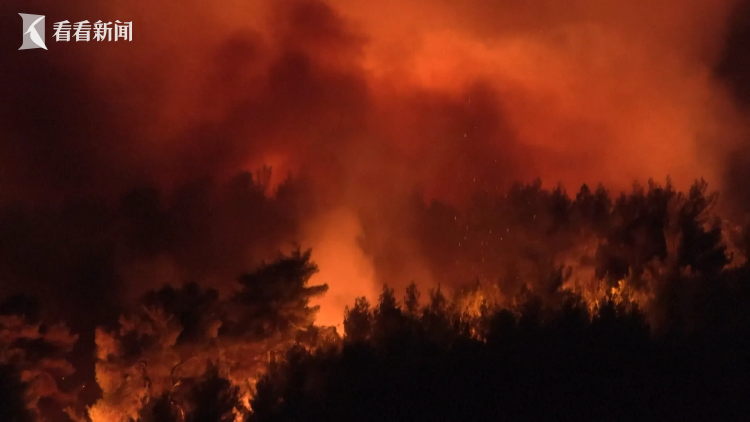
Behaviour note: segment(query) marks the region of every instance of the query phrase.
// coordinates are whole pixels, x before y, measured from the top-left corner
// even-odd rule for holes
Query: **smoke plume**
[[[670,175],[679,189],[703,176],[716,187],[737,191],[747,159],[746,148],[747,58],[747,18],[746,7],[733,0],[600,1],[518,3],[506,0],[457,2],[438,0],[391,1],[297,0],[245,2],[66,2],[9,0],[2,4],[0,139],[0,278],[8,291],[27,290],[69,304],[90,303],[91,309],[67,309],[84,322],[94,313],[111,314],[114,305],[159,285],[197,279],[220,287],[296,241],[313,248],[322,280],[330,286],[326,306],[337,306],[336,313],[356,296],[378,292],[377,281],[437,283],[441,272],[428,264],[441,253],[420,246],[417,209],[423,201],[439,200],[461,209],[476,193],[505,190],[515,181],[539,177],[551,185],[561,182],[571,188],[601,182],[614,189],[627,188],[633,180]],[[52,21],[133,21],[133,42],[67,43],[51,41]],[[17,12],[46,14],[49,51],[18,51],[20,21]],[[274,170],[255,174],[267,164]]]

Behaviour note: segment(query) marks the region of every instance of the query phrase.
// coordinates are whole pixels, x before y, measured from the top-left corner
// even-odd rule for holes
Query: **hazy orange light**
[[[372,302],[377,298],[377,291],[375,287],[375,274],[372,264],[356,243],[356,238],[361,235],[361,228],[355,214],[345,209],[336,209],[309,224],[307,230],[308,234],[304,244],[312,246],[315,263],[320,267],[320,272],[311,279],[311,284],[316,285],[326,283],[330,290],[322,297],[312,303],[321,307],[316,319],[318,325],[336,326],[339,333],[343,333],[343,319],[345,306],[352,306],[356,297],[365,296]]]

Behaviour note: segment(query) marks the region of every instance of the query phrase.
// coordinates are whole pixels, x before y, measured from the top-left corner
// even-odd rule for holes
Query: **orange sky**
[[[305,222],[301,240],[317,248],[322,280],[332,284],[330,296],[349,304],[356,294],[376,294],[371,264],[354,242],[360,231],[359,210],[382,214],[411,191],[421,189],[426,195],[460,204],[475,190],[505,186],[511,181],[541,177],[547,186],[562,182],[573,191],[584,182],[626,189],[634,179],[671,177],[680,188],[701,177],[721,188],[724,161],[746,133],[743,117],[713,69],[720,58],[735,0],[595,0],[518,2],[511,0],[314,1],[284,0],[207,2],[190,0],[177,4],[137,0],[36,5],[50,20],[117,19],[134,22],[133,42],[125,45],[53,45],[48,56],[15,63],[9,70],[22,75],[40,67],[58,77],[54,82],[37,80],[47,97],[61,97],[51,105],[50,132],[24,138],[14,124],[26,115],[6,118],[2,131],[19,146],[0,151],[2,198],[113,194],[147,180],[168,188],[204,175],[225,178],[265,163],[275,166],[274,185],[288,174],[305,173],[315,179],[320,212]],[[359,278],[364,288],[350,289],[349,278]],[[159,268],[170,268],[169,258],[159,257]]]

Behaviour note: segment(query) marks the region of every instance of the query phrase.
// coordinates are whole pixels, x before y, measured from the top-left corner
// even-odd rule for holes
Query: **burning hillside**
[[[557,2],[465,1],[266,0],[247,2],[69,2],[7,0],[1,5],[0,50],[0,311],[0,396],[17,415],[63,421],[211,421],[242,417],[298,420],[316,409],[329,420],[358,418],[347,411],[370,406],[343,390],[344,379],[380,405],[385,398],[356,376],[369,373],[372,388],[388,386],[387,373],[400,392],[437,382],[432,375],[459,358],[470,359],[529,388],[539,372],[568,380],[574,375],[536,368],[518,354],[538,357],[530,339],[549,340],[550,349],[572,347],[557,337],[580,340],[580,365],[592,371],[580,381],[597,389],[599,367],[587,366],[608,329],[623,335],[622,342],[649,355],[632,372],[670,368],[655,384],[664,391],[699,357],[742,363],[736,355],[723,355],[697,340],[698,333],[716,332],[718,345],[746,328],[747,188],[749,3],[745,0],[580,0],[564,5]],[[132,41],[60,41],[53,23],[95,21],[132,22]],[[541,406],[529,405],[521,416],[482,407],[507,386],[474,392],[461,371],[446,370],[483,416],[522,419]],[[19,50],[20,13],[45,15],[47,49]],[[657,365],[664,351],[686,344],[684,366]],[[739,388],[743,383],[718,363],[707,374]],[[432,355],[437,359],[414,374],[401,366]],[[486,357],[498,354],[519,365],[524,377]],[[436,419],[416,411],[394,413],[392,419]],[[435,409],[450,401],[445,390],[434,389]],[[321,411],[339,400],[341,413]],[[399,355],[396,338],[413,354]],[[689,392],[680,390],[679,400],[694,401]],[[378,372],[359,371],[366,362]],[[657,400],[653,389],[642,400]]]

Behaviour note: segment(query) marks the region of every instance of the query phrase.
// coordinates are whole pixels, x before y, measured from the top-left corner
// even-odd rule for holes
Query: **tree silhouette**
[[[373,318],[369,302],[365,297],[360,297],[355,300],[354,308],[345,308],[344,325],[344,330],[347,340],[353,342],[360,342],[369,339],[372,333]]]
[[[239,398],[239,392],[238,388],[232,385],[230,381],[220,376],[216,367],[210,367],[202,379],[191,389],[189,394],[190,410],[185,418],[186,422],[231,422],[235,420],[235,412],[239,412],[242,409]]]
[[[312,297],[325,293],[327,285],[310,286],[306,283],[318,269],[310,259],[311,252],[297,249],[290,254],[280,257],[239,278],[238,288],[229,298],[220,298],[216,291],[190,283],[179,288],[167,287],[145,294],[140,308],[120,317],[120,332],[97,331],[97,379],[104,396],[88,411],[94,422],[102,421],[135,419],[145,406],[157,408],[152,402],[163,399],[186,381],[195,379],[215,367],[231,375],[228,382],[242,389],[238,394],[249,395],[258,373],[262,372],[271,355],[282,352],[311,330],[317,308],[308,305]],[[324,343],[325,333],[310,340]],[[147,413],[153,414],[153,409],[147,409]]]
[[[632,420],[659,420],[673,417],[681,419],[719,415],[732,419],[747,413],[740,397],[722,383],[737,387],[748,385],[745,374],[725,372],[724,364],[700,363],[711,357],[732,356],[737,360],[741,354],[729,353],[724,345],[706,349],[694,340],[654,336],[639,305],[613,293],[601,300],[593,310],[577,294],[561,291],[553,302],[527,291],[512,309],[497,307],[485,310],[476,323],[488,328],[470,332],[455,323],[461,311],[457,305],[434,289],[430,303],[421,308],[421,318],[412,320],[420,328],[404,331],[398,325],[381,324],[399,313],[405,322],[412,314],[398,306],[392,290],[386,287],[374,311],[360,298],[348,314],[351,325],[369,315],[378,335],[362,336],[360,329],[349,331],[358,339],[326,352],[297,348],[272,366],[259,383],[249,421],[336,420],[492,420],[496,419],[543,420],[558,418],[577,420],[627,419]],[[447,324],[438,324],[446,335],[424,335],[434,331],[438,314]],[[710,393],[714,388],[726,395],[719,399]],[[749,362],[746,355],[735,363],[745,365]]]
[[[397,284],[413,266],[403,265],[417,253],[438,288],[421,292],[413,282],[401,297],[385,283],[377,304],[359,297],[345,310],[343,339],[334,329],[314,325],[317,310],[309,300],[326,292],[327,286],[310,284],[317,269],[311,251],[298,248],[269,262],[255,261],[254,270],[242,274],[234,263],[247,264],[247,235],[274,249],[275,232],[296,233],[307,191],[305,185],[288,179],[274,196],[268,194],[269,172],[239,175],[224,186],[208,180],[179,188],[170,198],[149,187],[129,193],[114,210],[86,215],[98,221],[117,220],[117,249],[127,261],[168,254],[192,280],[205,280],[222,273],[235,287],[220,291],[195,282],[148,291],[113,324],[102,325],[96,332],[96,380],[102,396],[88,411],[91,421],[223,421],[247,416],[249,421],[410,420],[747,420],[750,385],[750,266],[746,254],[750,230],[731,226],[716,215],[717,196],[700,180],[686,192],[677,192],[668,179],[664,185],[651,181],[613,197],[602,185],[593,190],[584,184],[573,197],[561,186],[545,189],[540,181],[480,192],[463,207],[412,196],[390,216],[399,230],[383,230],[381,218],[362,211],[363,235],[359,240],[381,280]],[[77,338],[64,326],[48,324],[35,298],[16,296],[0,303],[0,420],[30,420],[76,397],[67,390],[73,368],[66,359]],[[4,219],[0,209],[0,229],[15,234]],[[16,230],[32,230],[26,221]],[[271,219],[250,217],[272,213]],[[15,258],[10,247],[2,252]]]

